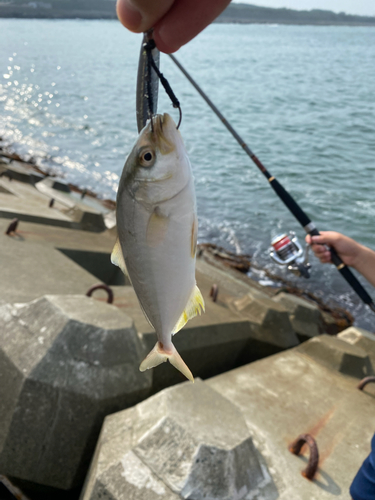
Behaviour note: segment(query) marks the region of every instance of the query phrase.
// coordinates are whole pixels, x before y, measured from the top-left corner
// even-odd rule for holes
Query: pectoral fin
[[[161,213],[158,206],[154,211],[150,217],[147,228],[147,243],[150,248],[155,248],[162,243],[165,237],[168,228],[169,222],[169,218]]]
[[[166,351],[161,343],[157,342],[152,350],[148,355],[143,361],[140,366],[140,371],[144,371],[155,367],[164,362],[168,361],[177,369],[188,379],[194,382],[194,378],[191,372],[173,345],[170,350],[171,351]]]
[[[118,237],[111,255],[111,263],[119,267],[126,276],[128,276],[128,273],[123,255],[120,243]]]
[[[205,311],[205,306],[203,296],[196,284],[189,299],[188,303],[178,321],[172,331],[172,334],[174,334],[181,330],[188,320],[198,315]]]

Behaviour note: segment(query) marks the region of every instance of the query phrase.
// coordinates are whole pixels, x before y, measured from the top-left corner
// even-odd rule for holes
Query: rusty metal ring
[[[108,285],[101,283],[94,285],[87,291],[86,296],[91,297],[92,293],[97,290],[100,289],[102,289],[106,291],[108,296],[107,301],[107,303],[111,304],[113,303],[114,295],[112,290]]]
[[[16,218],[10,222],[10,223],[5,233],[6,235],[10,235],[13,233],[15,233],[19,222],[20,221]]]
[[[312,480],[314,477],[318,468],[319,457],[319,453],[316,441],[310,434],[302,434],[288,446],[288,450],[298,456],[304,444],[308,444],[310,452],[310,456],[308,464],[304,470],[300,472],[306,479]]]
[[[357,386],[357,387],[359,390],[363,390],[364,388],[368,383],[375,382],[375,376],[368,376],[361,380],[361,381]]]
[[[218,286],[217,284],[213,284],[210,291],[210,297],[212,297],[213,302],[215,302],[217,301],[218,293]]]

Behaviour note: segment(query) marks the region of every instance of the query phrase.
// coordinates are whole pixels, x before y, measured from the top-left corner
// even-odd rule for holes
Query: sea
[[[213,24],[174,54],[268,169],[290,193],[320,229],[340,231],[375,250],[375,27]],[[27,158],[32,158],[42,167],[81,187],[95,191],[100,197],[114,199],[124,162],[137,136],[135,103],[137,68],[142,36],[129,32],[116,21],[92,20],[40,20],[0,19],[0,135],[5,145]],[[269,248],[272,237],[293,230],[303,244],[304,231],[275,194],[264,177],[168,56],[161,54],[161,69],[181,103],[183,117],[180,129],[190,157],[195,179],[199,220],[199,242],[214,242],[233,252],[250,254],[255,265],[287,279],[297,286],[313,292],[329,304],[345,307],[354,315],[356,325],[375,332],[375,316],[360,300],[333,266],[320,264],[312,255],[311,277],[307,279],[296,277],[270,261]],[[178,114],[161,87],[158,112],[168,112],[177,120]],[[263,284],[272,284],[264,273],[254,268],[249,274]],[[375,290],[359,275],[360,280],[375,300]]]

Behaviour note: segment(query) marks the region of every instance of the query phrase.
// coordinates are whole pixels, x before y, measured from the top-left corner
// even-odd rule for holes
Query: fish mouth
[[[160,151],[162,155],[168,154],[175,150],[175,146],[173,140],[173,135],[171,138],[171,133],[170,126],[173,121],[170,116],[166,113],[162,114],[164,115],[158,114],[152,118],[151,131],[151,139],[154,144]]]
[[[164,122],[166,124],[168,120],[169,116],[167,113],[163,113],[165,114],[159,114],[155,115],[152,119],[152,128],[154,129],[154,133],[159,134],[163,134],[163,126]]]

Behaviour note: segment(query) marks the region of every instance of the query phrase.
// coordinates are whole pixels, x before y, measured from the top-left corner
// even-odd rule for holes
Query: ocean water
[[[294,197],[320,229],[340,231],[375,249],[375,29],[363,27],[337,27],[258,25],[212,25],[176,54],[178,58],[270,171]],[[117,21],[51,20],[18,20],[0,19],[0,136],[19,153],[34,158],[45,168],[57,171],[69,181],[93,190],[103,197],[114,199],[125,158],[136,139],[135,100],[136,76],[141,36],[129,33]],[[355,316],[358,325],[375,332],[375,315],[367,310],[332,266],[322,266],[314,257],[310,281],[291,276],[269,261],[268,250],[272,236],[293,229],[302,240],[305,233],[276,196],[265,179],[167,55],[162,55],[161,68],[181,102],[183,113],[181,129],[194,170],[199,214],[199,240],[217,243],[233,251],[252,254],[255,262],[328,300],[348,308]],[[177,115],[161,88],[159,99],[159,112],[169,112],[177,119]],[[375,298],[375,290],[360,277],[365,287]]]

